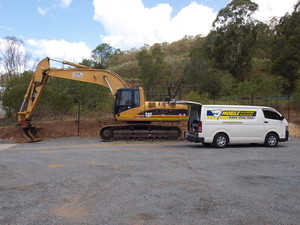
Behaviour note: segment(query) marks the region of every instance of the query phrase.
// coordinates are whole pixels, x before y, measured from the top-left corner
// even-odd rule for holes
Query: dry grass
[[[300,137],[300,126],[295,124],[290,123],[289,126],[290,136],[295,138],[296,137]]]

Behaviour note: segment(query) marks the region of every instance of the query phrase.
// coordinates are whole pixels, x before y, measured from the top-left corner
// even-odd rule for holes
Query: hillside
[[[180,99],[212,104],[235,104],[264,105],[273,107],[282,113],[289,121],[299,123],[300,113],[300,51],[299,32],[300,20],[299,3],[295,7],[293,13],[287,14],[283,17],[268,24],[254,20],[251,16],[257,8],[249,8],[245,2],[233,1],[224,9],[220,11],[210,32],[206,37],[196,36],[187,36],[177,41],[170,43],[157,43],[151,46],[146,45],[139,49],[133,49],[126,51],[117,50],[105,43],[100,44],[93,50],[91,59],[84,59],[81,64],[92,67],[112,70],[122,76],[131,86],[136,87],[142,86],[145,91],[147,100],[161,101],[168,99]],[[112,113],[113,105],[113,99],[107,89],[96,85],[67,80],[63,80],[52,78],[43,93],[34,117],[41,119],[45,118],[62,119],[71,115],[93,113],[101,114]],[[1,81],[6,88],[1,98],[8,118],[14,117],[19,109],[28,84],[34,71],[25,71],[24,73],[13,76],[7,81]],[[235,11],[235,6],[242,10]],[[154,91],[159,94],[153,95]]]

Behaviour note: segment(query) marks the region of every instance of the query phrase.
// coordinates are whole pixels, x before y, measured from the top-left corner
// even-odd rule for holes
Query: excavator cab
[[[114,111],[114,115],[117,115],[122,112],[132,108],[139,107],[140,105],[140,90],[137,88],[120,88],[122,89],[118,89],[115,96]]]

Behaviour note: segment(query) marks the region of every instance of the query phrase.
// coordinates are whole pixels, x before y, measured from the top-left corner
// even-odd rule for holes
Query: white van
[[[288,141],[289,137],[288,123],[282,115],[274,109],[269,107],[253,106],[225,105],[201,105],[200,103],[190,102],[190,111],[189,115],[187,140],[193,142],[200,142],[204,144],[213,144],[214,147],[223,148],[229,144],[252,143],[264,144],[269,147],[275,147],[279,142]]]

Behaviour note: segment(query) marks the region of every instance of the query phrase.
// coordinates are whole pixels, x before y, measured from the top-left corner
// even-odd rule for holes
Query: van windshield
[[[283,117],[276,112],[271,110],[264,109],[263,111],[264,115],[265,118],[268,119],[281,120],[282,118]]]

